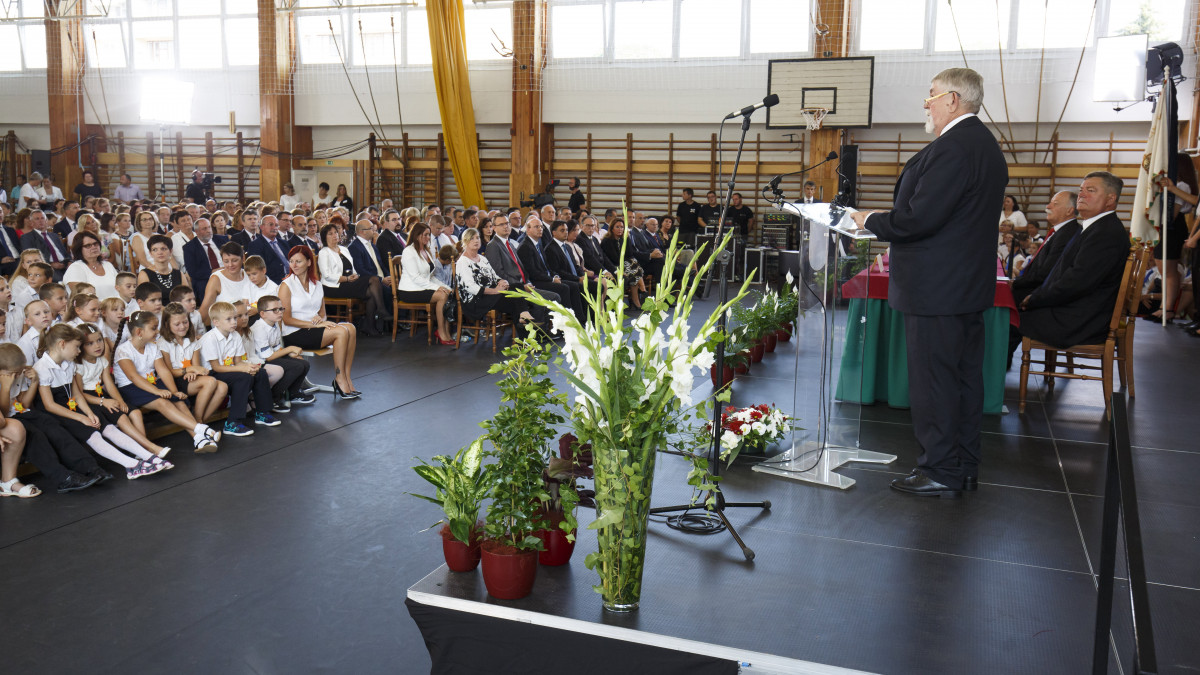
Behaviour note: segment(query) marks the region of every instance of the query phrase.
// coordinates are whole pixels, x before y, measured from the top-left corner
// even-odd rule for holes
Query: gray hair
[[[1095,178],[1100,180],[1108,193],[1116,195],[1119,199],[1123,188],[1123,181],[1111,173],[1104,171],[1093,171],[1084,176],[1084,180]]]
[[[947,90],[956,92],[962,102],[969,112],[978,113],[981,108],[984,96],[983,79],[979,73],[970,68],[951,68],[942,71],[935,76],[932,81],[941,83]]]
[[[1062,191],[1066,194],[1071,206],[1072,210],[1076,209],[1077,205],[1077,201],[1078,193],[1075,191],[1069,191]]]

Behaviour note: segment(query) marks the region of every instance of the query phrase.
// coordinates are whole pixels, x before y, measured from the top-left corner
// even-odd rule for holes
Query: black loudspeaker
[[[1171,78],[1177,80],[1182,78],[1182,68],[1184,56],[1183,51],[1178,44],[1169,42],[1152,47],[1148,50],[1146,60],[1146,76],[1148,84],[1153,86],[1162,84],[1163,68],[1169,68]]]
[[[31,171],[39,173],[45,176],[50,174],[51,170],[51,156],[49,150],[31,150]]]
[[[857,181],[858,145],[842,145],[840,151],[838,172],[839,176],[838,192],[842,205],[857,208]]]

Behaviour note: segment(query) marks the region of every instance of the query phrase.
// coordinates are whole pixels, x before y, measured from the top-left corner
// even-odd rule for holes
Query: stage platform
[[[0,500],[0,598],[6,613],[0,648],[6,673],[430,673],[431,659],[404,601],[442,562],[436,534],[424,530],[438,519],[435,507],[405,494],[427,490],[411,468],[417,458],[452,452],[482,433],[476,424],[494,414],[498,400],[490,346],[445,349],[403,336],[396,340],[361,340],[354,381],[367,396],[356,402],[321,401],[285,416],[285,425],[226,443],[216,455],[194,456],[180,445],[174,471],[135,481],[121,480],[76,494]],[[731,498],[772,500],[770,513],[739,509],[729,515],[757,556],[750,564],[725,534],[694,536],[651,524],[643,605],[635,618],[605,619],[582,560],[595,541],[586,530],[569,569],[542,572],[532,597],[511,604],[484,600],[481,576],[462,598],[495,611],[532,611],[551,618],[550,604],[592,630],[633,629],[668,636],[670,646],[728,663],[749,653],[751,667],[808,664],[877,673],[1068,674],[1089,672],[1095,594],[1092,571],[1098,560],[1105,427],[1098,383],[1068,382],[1049,396],[1035,386],[1027,413],[985,417],[980,491],[955,502],[911,498],[889,491],[888,482],[909,471],[917,455],[907,412],[879,406],[834,409],[839,419],[858,430],[863,447],[899,455],[895,465],[841,468],[858,483],[847,491],[822,488],[754,472],[746,462],[733,466],[723,483]],[[1138,398],[1129,406],[1160,674],[1200,671],[1200,489],[1200,452],[1192,422],[1200,370],[1200,341],[1143,322],[1136,333]],[[734,402],[791,405],[796,342],[790,342],[734,385]],[[667,506],[685,500],[682,459],[661,457],[654,503]],[[1127,600],[1119,591],[1115,644],[1129,674]],[[573,672],[606,656],[574,652],[551,672]],[[329,359],[317,359],[313,381],[330,381]],[[1015,411],[1016,372],[1006,382],[1008,409]],[[698,377],[697,397],[711,387]]]

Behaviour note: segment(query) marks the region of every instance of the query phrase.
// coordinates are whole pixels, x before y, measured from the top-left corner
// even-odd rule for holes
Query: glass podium
[[[781,251],[780,271],[789,274],[801,302],[793,333],[795,351],[793,405],[794,429],[778,444],[787,450],[753,465],[753,470],[805,482],[844,489],[854,486],[855,480],[834,470],[850,462],[889,464],[897,457],[861,448],[862,403],[859,396],[866,345],[866,332],[850,325],[849,321],[867,321],[866,315],[852,316],[847,312],[850,297],[866,297],[873,284],[888,283],[881,259],[871,256],[872,233],[856,229],[848,214],[853,211],[825,203],[803,204],[780,203],[780,209],[800,216],[797,251]]]

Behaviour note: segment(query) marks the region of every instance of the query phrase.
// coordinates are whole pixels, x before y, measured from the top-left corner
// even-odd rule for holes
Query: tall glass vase
[[[654,449],[629,451],[593,447],[597,512],[598,521],[611,522],[598,529],[598,547],[594,567],[600,577],[600,587],[604,609],[615,612],[627,612],[637,610],[640,601],[645,555],[647,529],[656,454]],[[605,516],[613,512],[619,513],[619,517]]]

